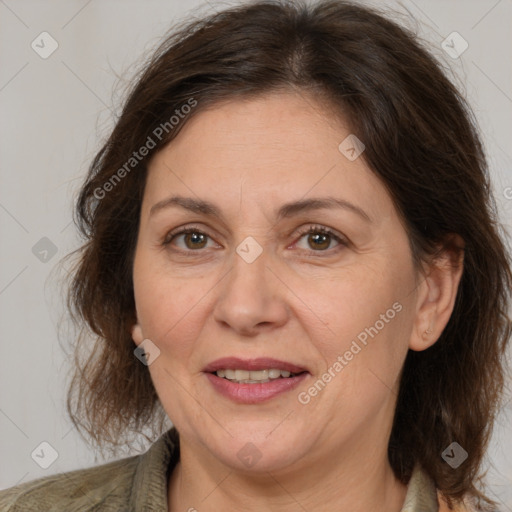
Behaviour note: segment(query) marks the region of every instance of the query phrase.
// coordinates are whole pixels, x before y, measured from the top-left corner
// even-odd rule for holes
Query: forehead
[[[323,105],[305,94],[279,93],[248,100],[224,102],[196,114],[186,123],[177,137],[156,155],[149,164],[144,209],[174,193],[211,198],[228,206],[232,201],[239,203],[263,202],[282,203],[311,196],[335,195],[364,205],[370,214],[382,215],[382,210],[393,209],[391,200],[382,184],[361,158],[351,161],[338,147],[351,134],[348,126]]]

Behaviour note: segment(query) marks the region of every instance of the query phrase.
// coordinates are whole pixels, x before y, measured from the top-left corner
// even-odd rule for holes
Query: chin
[[[309,449],[311,438],[307,433],[291,432],[282,425],[276,429],[275,422],[271,428],[266,424],[264,429],[257,425],[234,428],[230,425],[229,430],[233,437],[226,433],[219,439],[211,439],[207,445],[213,455],[224,464],[234,470],[254,474],[283,470],[299,461]],[[307,437],[308,443],[303,442]]]

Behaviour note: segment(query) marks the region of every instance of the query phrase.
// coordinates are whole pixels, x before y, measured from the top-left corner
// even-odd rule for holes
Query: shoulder
[[[164,510],[166,506],[166,497],[168,473],[175,466],[179,459],[179,439],[177,431],[173,428],[164,434],[144,453],[98,466],[54,475],[18,485],[0,492],[0,512],[113,512],[133,510],[137,511],[148,510],[148,503],[151,510]]]
[[[437,489],[433,480],[425,470],[420,465],[416,465],[409,480],[406,497],[401,512],[416,512],[420,511],[431,512],[475,512],[465,503],[456,503],[450,508],[441,491]]]
[[[449,506],[442,493],[438,490],[439,512],[475,512],[474,508],[471,507],[465,500],[456,504],[453,504],[451,508]]]
[[[99,510],[106,511],[122,510],[127,501],[130,491],[140,456],[134,456],[91,468],[57,474],[24,483],[0,492],[0,512],[20,512],[65,511],[86,512]]]

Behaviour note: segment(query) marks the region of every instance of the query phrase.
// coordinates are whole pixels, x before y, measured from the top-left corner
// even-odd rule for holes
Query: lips
[[[310,373],[306,368],[287,362],[270,358],[244,359],[230,357],[216,360],[206,366],[203,371],[209,382],[217,393],[239,404],[255,404],[269,400],[292,390],[308,377]],[[254,376],[253,372],[262,372],[269,369],[280,370],[282,375],[278,378],[267,379],[260,381],[246,380],[237,382],[218,375],[225,375],[225,370],[235,370],[235,374],[242,373]],[[282,373],[290,375],[285,377]]]
[[[206,366],[202,371],[206,373],[214,373],[219,370],[228,369],[237,369],[249,371],[253,371],[264,370],[273,368],[290,372],[290,373],[297,374],[304,372],[309,372],[306,368],[287,362],[270,358],[243,359],[232,357],[228,357],[215,360]]]

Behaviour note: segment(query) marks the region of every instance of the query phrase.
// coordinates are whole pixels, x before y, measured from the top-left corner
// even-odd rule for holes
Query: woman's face
[[[134,343],[161,351],[148,368],[162,405],[188,447],[238,470],[265,471],[310,465],[314,460],[333,461],[360,457],[362,453],[385,454],[394,411],[400,372],[411,340],[418,308],[418,287],[407,236],[385,187],[351,148],[350,139],[338,148],[351,132],[311,98],[288,92],[244,101],[227,102],[197,114],[183,128],[180,135],[150,160],[133,271],[137,317],[133,332]]]

